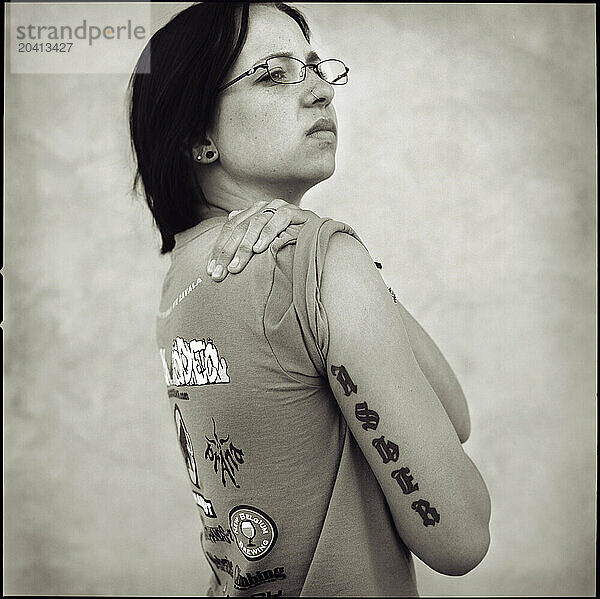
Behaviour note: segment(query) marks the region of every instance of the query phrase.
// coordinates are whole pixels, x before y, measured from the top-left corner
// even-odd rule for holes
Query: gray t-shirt
[[[282,596],[417,596],[412,556],[398,535],[382,491],[338,407],[327,380],[328,321],[319,297],[319,285],[329,238],[337,231],[359,238],[349,225],[327,218],[317,218],[288,228],[264,253],[253,256],[244,270],[216,284],[205,271],[209,255],[226,216],[209,219],[177,235],[171,266],[165,278],[157,324],[157,338],[175,426],[201,522],[201,546],[213,572],[206,595],[267,597]]]

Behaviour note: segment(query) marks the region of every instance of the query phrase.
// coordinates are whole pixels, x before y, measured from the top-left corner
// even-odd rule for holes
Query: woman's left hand
[[[244,210],[234,211],[230,213],[228,222],[224,224],[213,248],[208,264],[207,271],[215,281],[222,281],[229,273],[239,273],[247,264],[254,253],[261,253],[272,243],[274,239],[290,225],[301,224],[312,218],[320,218],[314,212],[300,208],[281,199],[275,199],[270,202],[260,201]]]

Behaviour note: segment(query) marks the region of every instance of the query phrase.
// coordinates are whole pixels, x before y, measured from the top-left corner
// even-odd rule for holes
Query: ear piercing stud
[[[215,153],[213,151],[210,151],[206,152],[206,157],[207,159],[211,159],[214,157]],[[202,159],[202,155],[200,154],[198,154],[197,159],[198,161]]]

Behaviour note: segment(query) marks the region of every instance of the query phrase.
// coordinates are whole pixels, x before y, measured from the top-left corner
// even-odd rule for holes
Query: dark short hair
[[[204,2],[194,4],[176,15],[153,35],[141,54],[129,81],[128,94],[129,125],[132,151],[136,161],[136,168],[132,189],[135,194],[141,181],[145,198],[162,238],[161,253],[169,253],[174,247],[174,235],[199,223],[198,208],[208,203],[195,177],[192,150],[193,144],[204,138],[215,109],[219,86],[242,50],[247,35],[249,2]],[[268,3],[290,16],[298,23],[305,38],[310,42],[310,31],[303,15],[296,9],[284,3]]]

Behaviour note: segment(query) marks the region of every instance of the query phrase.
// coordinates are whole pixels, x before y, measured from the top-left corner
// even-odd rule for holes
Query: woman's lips
[[[318,119],[307,131],[306,135],[309,135],[325,133],[327,134],[327,138],[331,138],[331,133],[335,137],[337,133],[337,129],[335,123],[332,119],[323,117]],[[323,135],[318,135],[321,137],[326,137]]]
[[[337,138],[334,132],[330,130],[317,130],[307,135],[307,136],[329,141],[333,141]]]

